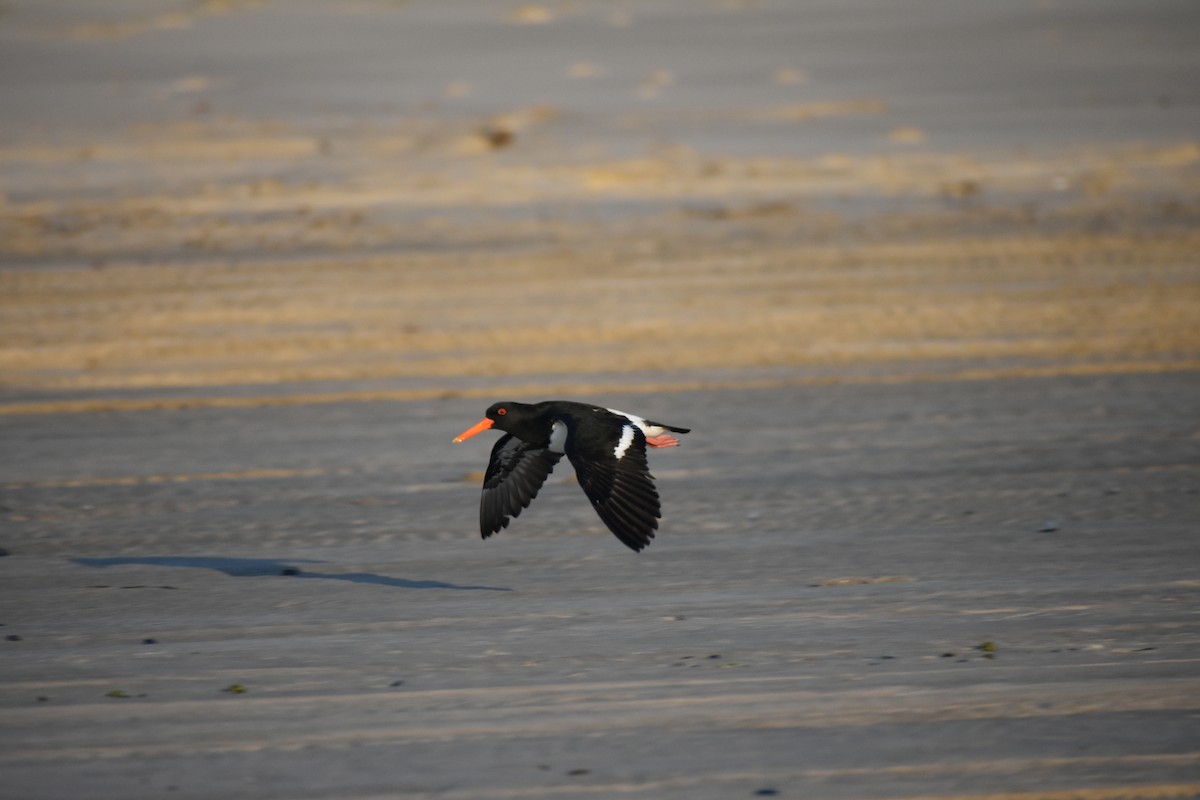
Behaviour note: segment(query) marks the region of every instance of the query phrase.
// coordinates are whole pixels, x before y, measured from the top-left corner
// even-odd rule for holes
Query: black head
[[[511,402],[499,402],[490,406],[486,411],[484,419],[455,438],[454,442],[460,442],[485,430],[494,429],[512,433],[530,422],[529,405]]]
[[[520,425],[521,421],[528,418],[528,411],[530,407],[526,404],[509,401],[503,401],[492,404],[485,413],[486,418],[492,420],[494,428],[506,431],[510,431],[516,426]]]

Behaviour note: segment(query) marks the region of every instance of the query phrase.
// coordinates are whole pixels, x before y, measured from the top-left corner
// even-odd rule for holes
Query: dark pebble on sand
[[[10,634],[5,637],[7,641],[21,641],[22,637],[18,635],[14,634]]]

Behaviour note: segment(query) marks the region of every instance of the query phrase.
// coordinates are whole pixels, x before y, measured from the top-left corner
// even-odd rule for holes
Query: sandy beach
[[[0,9],[0,798],[792,798],[843,800],[1115,800],[1200,797],[1200,255],[1200,7],[1181,1],[1037,0],[1007,4],[806,0],[490,2],[260,0],[6,1]],[[531,507],[498,536],[480,541],[477,504],[490,436],[451,443],[493,400],[586,399],[691,428],[680,448],[650,452],[664,511],[656,541],[635,555],[604,529],[563,461]]]

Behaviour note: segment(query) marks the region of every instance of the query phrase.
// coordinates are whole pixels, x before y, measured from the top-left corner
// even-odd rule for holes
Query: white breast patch
[[[552,425],[552,429],[549,439],[549,451],[561,454],[565,452],[565,445],[568,433],[566,425],[562,421],[555,420]]]

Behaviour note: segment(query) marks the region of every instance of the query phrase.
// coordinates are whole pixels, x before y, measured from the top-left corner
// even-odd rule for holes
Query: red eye
[[[502,416],[507,414],[507,409],[502,407],[496,410],[498,411],[496,412],[498,416]]]

